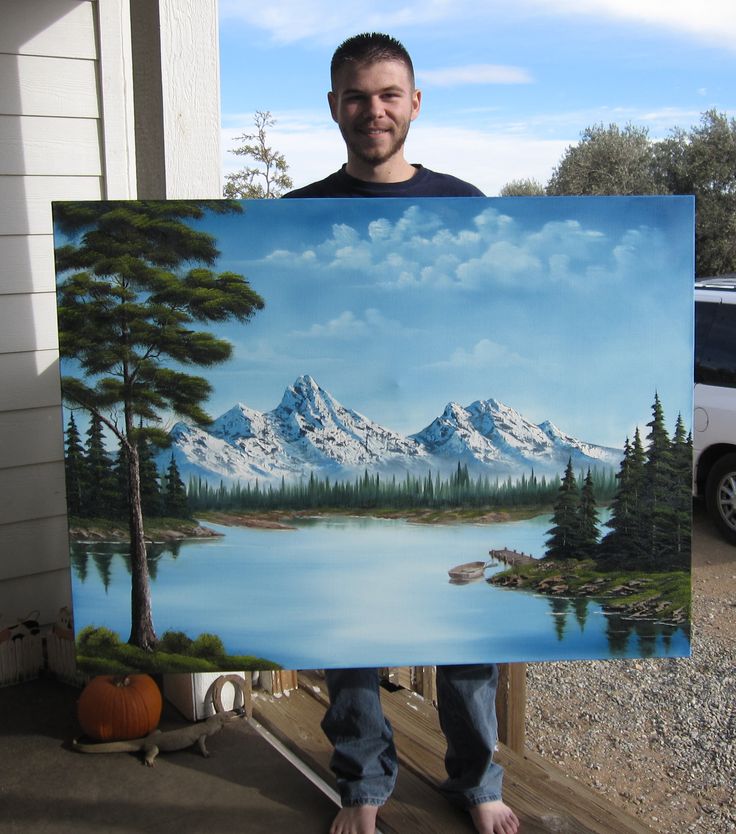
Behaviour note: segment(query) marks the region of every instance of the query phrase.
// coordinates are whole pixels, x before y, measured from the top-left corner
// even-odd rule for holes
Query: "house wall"
[[[142,197],[215,197],[220,195],[219,146],[219,91],[216,0],[3,0],[0,30],[0,625],[38,610],[41,622],[54,622],[60,607],[71,604],[66,516],[54,280],[51,200],[134,199],[140,181]],[[137,160],[134,96],[138,101],[138,137],[150,118],[157,118],[156,143],[143,143]],[[149,84],[151,60],[160,62],[159,83]]]
[[[69,604],[70,596],[55,304],[51,204],[52,199],[99,199],[103,193],[97,66],[98,57],[94,3],[68,0],[4,0],[0,42],[0,625],[38,610],[43,621],[54,621],[60,607]]]

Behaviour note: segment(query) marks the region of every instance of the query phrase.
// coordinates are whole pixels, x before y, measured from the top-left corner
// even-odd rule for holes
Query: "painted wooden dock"
[[[500,549],[490,549],[489,554],[493,560],[500,562],[512,567],[515,566],[534,564],[540,561],[530,555],[514,550],[506,548]]]

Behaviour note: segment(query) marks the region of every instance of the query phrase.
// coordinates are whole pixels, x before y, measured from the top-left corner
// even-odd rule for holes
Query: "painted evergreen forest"
[[[314,477],[289,484],[283,480],[277,488],[252,483],[214,486],[198,477],[184,484],[173,455],[165,472],[157,470],[154,460],[159,450],[143,439],[138,441],[143,518],[192,518],[196,513],[214,510],[224,512],[383,510],[544,508],[554,507],[545,557],[551,559],[595,559],[599,566],[633,570],[689,569],[691,524],[690,468],[693,444],[680,414],[670,438],[659,397],[655,395],[646,448],[637,427],[633,439],[626,438],[620,470],[575,472],[570,462],[561,478],[537,478],[533,471],[517,481],[470,477],[467,466],[458,462],[456,470],[448,479],[428,471],[425,478],[383,479],[367,471],[354,481],[332,481]],[[66,429],[65,455],[68,510],[73,518],[123,519],[127,517],[128,471],[121,448],[114,459],[106,449],[101,421],[93,417],[83,443],[72,413]],[[603,504],[611,506],[611,518],[601,531],[598,509]]]
[[[679,414],[672,437],[668,434],[660,400],[657,395],[653,405],[646,450],[637,427],[633,440],[626,439],[623,458],[617,478],[617,488],[611,504],[611,518],[606,524],[609,532],[600,540],[595,487],[591,474],[587,473],[580,486],[569,464],[562,480],[554,506],[553,523],[547,542],[546,559],[594,559],[601,568],[651,571],[690,570],[692,507],[691,487],[692,441]]]

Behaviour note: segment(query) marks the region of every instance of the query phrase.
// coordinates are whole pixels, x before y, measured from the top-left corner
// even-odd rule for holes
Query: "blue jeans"
[[[398,766],[391,725],[384,716],[380,702],[378,669],[344,669],[325,671],[330,700],[330,706],[322,722],[322,728],[334,747],[331,767],[336,776],[343,807],[384,804],[394,788]],[[440,723],[448,744],[445,761],[448,778],[439,787],[451,802],[466,809],[480,803],[501,799],[502,768],[492,760],[497,738],[495,697],[498,675],[497,665],[437,666],[438,707]]]

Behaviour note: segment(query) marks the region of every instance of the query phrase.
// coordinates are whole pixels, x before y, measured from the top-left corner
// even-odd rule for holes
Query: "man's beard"
[[[359,141],[353,139],[352,135],[348,134],[340,127],[344,140],[347,146],[353,155],[362,161],[370,165],[379,165],[386,162],[399,152],[405,143],[409,130],[410,122],[408,121],[403,127],[396,127],[399,132],[394,140],[387,149],[383,150],[377,147],[371,149],[361,145]]]

